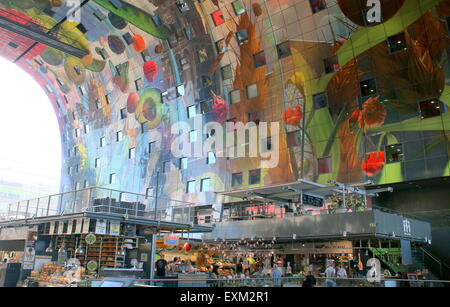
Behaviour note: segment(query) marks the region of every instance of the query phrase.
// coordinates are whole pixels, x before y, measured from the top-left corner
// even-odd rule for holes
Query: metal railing
[[[0,221],[7,221],[68,214],[85,212],[100,213],[129,217],[142,218],[153,220],[178,223],[183,224],[194,224],[194,220],[195,204],[183,201],[175,200],[162,197],[156,197],[140,194],[98,187],[85,188],[86,189],[56,194],[29,200],[20,201],[8,205],[7,210],[0,217]]]

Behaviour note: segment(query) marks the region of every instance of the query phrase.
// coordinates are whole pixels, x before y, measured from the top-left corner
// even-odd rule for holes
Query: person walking
[[[327,269],[325,270],[326,284],[327,287],[336,287],[336,283],[335,283],[334,279],[336,276],[336,271],[332,264],[330,263],[329,262]]]

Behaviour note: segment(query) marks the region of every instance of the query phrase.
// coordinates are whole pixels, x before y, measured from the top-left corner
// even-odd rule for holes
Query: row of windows
[[[211,179],[209,178],[204,178],[200,180],[200,192],[206,192],[211,191]],[[188,194],[192,194],[196,193],[196,181],[194,180],[190,181],[188,181],[186,185],[186,191],[184,191]]]
[[[253,185],[262,183],[261,182],[261,169],[257,169],[253,170],[250,170],[248,174],[248,185]],[[237,172],[239,173],[234,173],[232,174],[231,185],[233,188],[239,187],[243,185],[243,172]]]

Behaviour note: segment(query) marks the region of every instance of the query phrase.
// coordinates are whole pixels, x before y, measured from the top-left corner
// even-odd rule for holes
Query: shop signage
[[[110,223],[110,235],[120,235],[120,222],[112,221]]]
[[[106,234],[107,228],[107,221],[105,220],[96,220],[96,224],[95,231],[96,234],[100,234],[102,235]]]
[[[82,231],[83,219],[81,218],[80,218],[76,219],[75,233],[74,231],[75,234],[80,234]]]
[[[49,230],[49,234],[54,234],[55,232],[55,222],[51,222],[50,225]]]
[[[164,244],[167,246],[174,246],[178,245],[179,239],[179,235],[165,235],[164,238]]]
[[[84,218],[83,221],[82,233],[89,233],[90,219],[88,218]]]
[[[405,235],[411,235],[411,223],[408,219],[404,219],[403,222],[403,230]]]
[[[91,245],[95,243],[96,241],[96,237],[95,235],[91,233],[92,234],[88,234],[85,238],[85,240],[86,244]]]
[[[26,246],[25,248],[23,262],[23,267],[21,267],[25,270],[31,270],[34,268],[35,254],[35,248],[32,246]]]
[[[68,223],[68,227],[66,233],[68,234],[72,234],[72,232],[74,220],[69,220]]]
[[[168,247],[165,244],[165,240],[162,238],[157,238],[156,241],[156,246],[157,248],[161,248]]]
[[[86,267],[88,271],[92,272],[97,270],[98,266],[97,262],[93,260],[92,260],[87,263]]]
[[[373,26],[385,22],[394,16],[398,12],[405,2],[405,0],[338,0],[339,7],[346,17],[347,17],[353,22],[361,26]]]

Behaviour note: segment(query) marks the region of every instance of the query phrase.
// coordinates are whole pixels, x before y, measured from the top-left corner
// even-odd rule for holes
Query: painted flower
[[[154,82],[158,73],[158,65],[153,61],[148,61],[144,64],[143,71],[146,78],[149,82]]]
[[[384,151],[376,151],[378,152],[374,152],[370,153],[362,163],[362,169],[364,173],[371,177],[375,176],[384,166],[385,162],[385,155]]]
[[[361,110],[360,109],[356,109],[352,114],[350,118],[349,119],[349,123],[353,123],[358,122],[361,114]]]
[[[221,123],[225,121],[227,118],[228,110],[228,106],[225,100],[219,96],[215,95],[214,94],[213,103],[213,107],[212,105],[213,112],[216,116],[216,121]]]
[[[283,119],[286,124],[293,126],[298,126],[302,118],[303,114],[300,108],[300,106],[296,106],[293,108],[291,107],[286,110],[283,115]]]
[[[263,12],[261,7],[260,4],[256,3],[255,2],[252,6],[253,10],[254,13],[256,17],[257,17],[261,16]]]
[[[363,127],[367,130],[373,127],[378,127],[384,124],[385,119],[387,114],[386,110],[383,104],[379,102],[379,96],[374,98],[372,97],[367,100],[363,105],[358,121],[359,121],[359,127]]]

